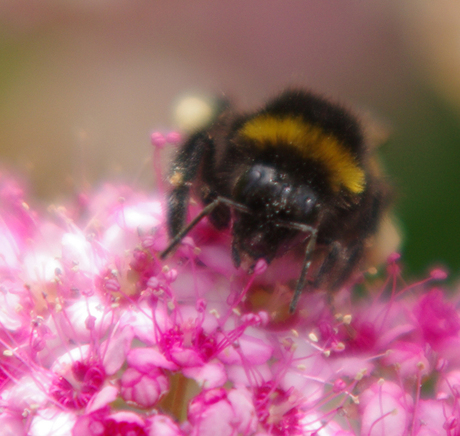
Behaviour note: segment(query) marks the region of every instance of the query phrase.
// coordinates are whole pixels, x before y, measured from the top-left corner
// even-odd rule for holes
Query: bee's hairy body
[[[347,110],[309,92],[301,90],[287,90],[260,110],[249,114],[239,114],[228,107],[218,115],[211,125],[191,136],[180,150],[172,166],[170,177],[172,188],[168,200],[168,225],[172,243],[161,255],[167,255],[203,216],[208,215],[212,223],[220,230],[232,226],[232,253],[234,264],[238,267],[243,259],[250,259],[253,263],[262,258],[269,262],[299,244],[303,246],[303,266],[298,268],[300,276],[291,306],[292,312],[308,277],[309,287],[333,289],[344,284],[361,264],[368,239],[376,232],[381,216],[388,203],[388,189],[386,183],[372,170],[371,157],[358,122]],[[187,206],[192,189],[206,207],[202,215],[186,227]]]

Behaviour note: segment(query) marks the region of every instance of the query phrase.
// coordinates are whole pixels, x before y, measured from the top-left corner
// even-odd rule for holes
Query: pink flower
[[[372,436],[380,436],[389,435],[400,436],[405,435],[409,427],[411,415],[413,411],[413,406],[411,397],[398,386],[390,382],[385,382],[382,380],[374,384],[360,395],[361,423],[361,433]]]
[[[21,415],[13,415],[9,413],[0,413],[0,427],[4,436],[26,436],[27,431],[25,426]]]
[[[148,422],[137,414],[130,412],[118,412],[110,415],[106,409],[79,417],[73,428],[72,436],[107,436],[111,435],[142,436],[149,436]]]
[[[153,369],[147,373],[140,372],[134,368],[128,368],[123,374],[121,378],[121,393],[124,400],[134,403],[142,408],[149,408],[154,406],[159,400],[169,389],[169,382],[165,375],[158,369]]]
[[[217,231],[204,218],[165,262],[157,254],[168,245],[163,198],[138,192],[128,187],[105,184],[98,191],[83,193],[64,206],[49,208],[47,213],[32,211],[27,205],[24,188],[8,176],[0,174],[0,425],[2,435],[145,436],[258,435],[378,436],[458,434],[460,370],[460,321],[457,306],[440,287],[432,288],[430,282],[445,278],[442,270],[434,270],[426,280],[412,285],[400,284],[399,255],[391,256],[384,279],[362,280],[359,296],[352,285],[331,296],[320,292],[303,293],[294,316],[287,311],[300,266],[292,252],[268,264],[261,260],[250,274],[232,265],[229,233]],[[177,135],[157,135],[151,138],[157,153],[168,142],[177,142]],[[197,214],[201,207],[192,203],[189,215]]]
[[[149,431],[149,436],[161,435],[162,436],[184,436],[184,433],[180,430],[178,426],[172,419],[167,416],[163,415],[155,415],[147,419]]]
[[[458,429],[458,417],[452,414],[452,408],[447,404],[445,402],[433,400],[420,401],[418,412],[418,420],[415,434],[418,436],[432,436],[442,434],[456,434]]]
[[[77,420],[77,415],[71,412],[59,410],[58,408],[49,408],[47,409],[39,410],[32,419],[29,430],[28,435],[33,436],[65,436],[71,434]]]
[[[460,318],[453,304],[445,301],[442,290],[435,288],[421,298],[414,311],[423,333],[423,337],[430,345],[433,349],[437,350],[441,347],[443,342],[451,338],[457,338],[460,330]]]
[[[193,427],[191,435],[202,436],[215,435],[230,436],[234,434],[250,435],[255,433],[257,426],[256,412],[249,393],[243,388],[233,389],[228,392],[221,388],[204,391],[193,400],[190,404],[188,414],[190,423]]]

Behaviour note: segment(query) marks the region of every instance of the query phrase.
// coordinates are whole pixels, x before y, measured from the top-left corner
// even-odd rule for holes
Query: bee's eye
[[[264,177],[264,172],[263,168],[257,167],[253,167],[239,180],[238,187],[239,197],[237,197],[240,201],[248,196],[261,182]]]
[[[254,167],[248,172],[247,177],[247,182],[248,186],[251,186],[257,182],[263,175],[263,169],[259,167]]]
[[[273,195],[273,189],[278,188],[278,184],[276,181],[276,170],[268,166],[261,164],[256,164],[249,169],[240,179],[237,185],[237,199],[241,201],[244,198],[248,196],[254,196],[257,192],[259,195],[263,193],[266,194],[270,193]]]
[[[317,198],[313,191],[309,187],[303,186],[297,192],[296,204],[297,203],[301,212],[304,216],[309,215],[313,210],[317,202]]]
[[[307,197],[304,201],[304,212],[307,214],[309,214],[313,208],[315,204],[315,200],[313,198]]]

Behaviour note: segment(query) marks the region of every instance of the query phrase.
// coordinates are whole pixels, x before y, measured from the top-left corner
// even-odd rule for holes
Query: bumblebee
[[[239,268],[243,261],[254,265],[257,260],[265,259],[267,263],[293,249],[300,253],[299,274],[290,305],[290,313],[294,312],[299,298],[304,288],[334,290],[345,284],[362,265],[366,249],[377,228],[388,203],[389,191],[386,183],[375,168],[371,154],[358,119],[345,108],[311,92],[299,89],[288,89],[255,112],[242,114],[234,111],[230,104],[224,105],[211,123],[191,136],[180,149],[172,165],[169,178],[172,188],[168,195],[167,221],[171,244],[159,255],[164,259],[205,215],[217,229],[232,228],[232,258],[235,266]],[[186,221],[187,208],[192,189],[204,205],[202,210],[187,226]]]

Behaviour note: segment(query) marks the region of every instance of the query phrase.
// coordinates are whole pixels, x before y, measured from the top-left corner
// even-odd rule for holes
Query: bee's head
[[[256,163],[250,167],[238,180],[235,187],[234,198],[237,202],[247,207],[249,212],[237,212],[233,230],[234,234],[234,249],[238,252],[248,253],[253,259],[265,258],[269,261],[275,257],[282,254],[300,240],[304,239],[309,235],[299,234],[298,230],[289,227],[288,223],[312,224],[315,220],[319,207],[317,195],[309,185],[298,183],[288,173],[273,166],[262,163]]]

